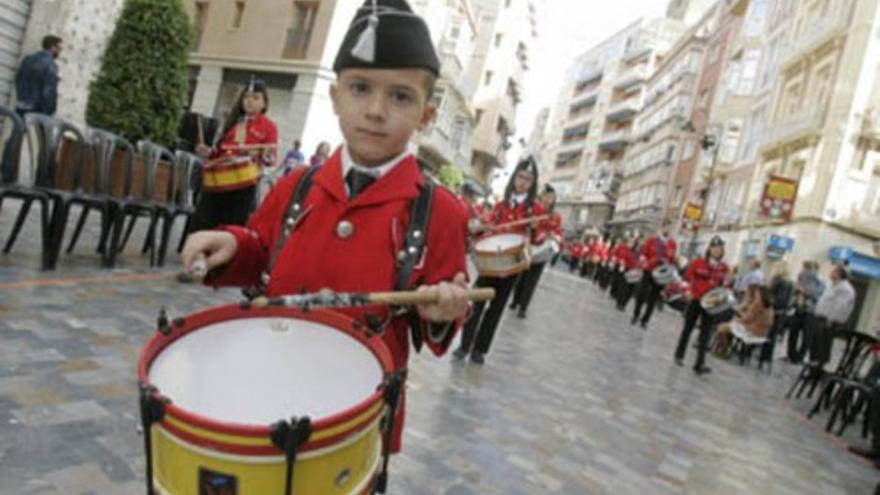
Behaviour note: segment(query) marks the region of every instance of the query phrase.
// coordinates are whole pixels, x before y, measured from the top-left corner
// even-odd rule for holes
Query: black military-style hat
[[[334,62],[333,69],[337,72],[349,68],[395,69],[410,68],[423,68],[439,76],[440,64],[426,23],[421,17],[414,13],[405,0],[366,0],[354,16]]]

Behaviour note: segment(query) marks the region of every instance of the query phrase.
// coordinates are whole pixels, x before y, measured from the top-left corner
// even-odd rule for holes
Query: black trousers
[[[880,386],[875,386],[871,389],[870,396],[870,402],[867,417],[872,438],[872,446],[875,451],[880,451]]]
[[[645,325],[649,322],[655,307],[661,296],[663,286],[656,283],[651,275],[650,271],[645,270],[640,286],[637,291],[636,296],[636,300],[633,317],[638,320],[641,316],[641,320]],[[641,312],[644,307],[644,314]]]
[[[575,272],[578,267],[578,258],[573,255],[571,255],[569,259],[569,264],[570,272]]]
[[[619,310],[624,310],[632,296],[638,285],[629,283],[623,278],[616,294],[617,306]]]
[[[788,359],[794,362],[801,362],[806,354],[807,346],[806,326],[810,318],[812,318],[812,314],[804,308],[798,308],[795,314],[789,319],[788,326],[787,355]]]
[[[502,278],[479,276],[473,287],[480,288],[490,287],[495,289],[496,293],[495,298],[489,302],[489,306],[486,310],[486,302],[479,302],[473,305],[473,313],[464,326],[460,348],[470,351],[471,349],[482,354],[488,353],[495,333],[517,277],[515,275]]]
[[[213,229],[221,225],[245,225],[256,204],[256,195],[257,189],[256,185],[245,188],[224,192],[218,192],[202,191],[194,213],[190,232]]]
[[[595,268],[595,264],[590,261],[582,261],[580,271],[580,277],[591,277],[594,272]]]
[[[524,313],[527,309],[547,263],[533,263],[528,270],[520,274],[517,280],[513,295],[512,307],[517,307]]]
[[[693,299],[688,305],[684,314],[684,324],[675,353],[675,357],[678,361],[684,359],[687,347],[692,332],[699,320],[699,329],[697,357],[694,366],[695,370],[703,367],[712,329],[713,319],[702,307],[697,299]]]
[[[834,335],[843,329],[842,324],[833,323],[829,322],[826,318],[811,314],[807,321],[805,336],[805,345],[809,350],[811,360],[816,361],[824,365],[830,361]]]

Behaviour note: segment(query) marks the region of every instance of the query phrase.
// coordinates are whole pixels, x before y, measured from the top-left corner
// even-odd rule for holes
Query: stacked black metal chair
[[[870,351],[871,346],[876,342],[875,338],[866,334],[849,330],[839,330],[834,333],[832,341],[844,341],[844,348],[831,374],[838,376],[851,377],[857,370],[865,353]],[[814,392],[829,374],[822,362],[812,361],[804,364],[798,376],[786,394],[786,398],[790,398],[794,395],[798,399],[806,390],[808,398],[812,398]]]
[[[172,230],[175,220],[179,217],[183,217],[184,224],[179,245],[180,248],[188,232],[192,216],[194,212],[196,195],[198,189],[193,187],[193,180],[202,164],[201,158],[195,154],[178,150],[175,154],[172,178],[169,182],[167,207],[160,211],[162,223],[158,249],[158,266],[163,266],[166,256]],[[152,234],[149,239],[156,239]]]

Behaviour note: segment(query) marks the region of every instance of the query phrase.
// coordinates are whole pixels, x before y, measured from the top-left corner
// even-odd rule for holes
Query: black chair
[[[812,417],[823,409],[832,409],[826,424],[826,431],[832,432],[839,418],[841,422],[836,435],[841,436],[847,427],[855,421],[859,414],[867,411],[870,406],[872,388],[880,383],[880,362],[874,360],[868,370],[863,374],[855,373],[853,377],[847,377],[834,374],[828,375],[825,379],[823,389],[808,417]],[[870,346],[857,358],[861,362],[857,369],[861,370],[868,361],[872,353]],[[862,433],[863,438],[867,433],[867,421],[865,421]]]
[[[131,190],[132,181],[126,184],[124,195],[114,220],[113,225],[107,267],[114,267],[117,254],[123,250],[131,235],[134,225],[139,218],[147,218],[149,222],[147,233],[142,252],[149,251],[150,261],[150,266],[155,266],[156,258],[155,227],[163,210],[167,208],[167,204],[157,200],[155,196],[155,181],[159,163],[164,160],[173,166],[174,156],[168,149],[149,141],[144,140],[137,143],[137,148],[140,159],[140,167],[141,189],[136,197]],[[123,236],[123,227],[127,217],[129,221]],[[173,177],[169,177],[169,181],[173,181]]]
[[[70,199],[78,194],[82,177],[85,139],[82,133],[73,125],[62,120],[40,114],[26,114],[25,121],[27,127],[35,137],[37,143],[36,150],[36,167],[34,171],[34,183],[30,187],[40,192],[48,199],[47,203],[51,209],[47,235],[43,251],[43,269],[55,269],[61,242],[59,235],[64,226],[61,220],[65,220]],[[55,184],[59,174],[59,156],[64,150],[65,140],[71,140],[74,148],[73,157],[64,165],[69,165],[71,169],[63,171],[65,176],[70,175],[70,184]],[[27,211],[33,201],[24,201],[21,207],[10,238],[5,249],[7,253],[12,247],[27,215]]]
[[[870,348],[876,343],[877,339],[869,335],[849,330],[838,330],[833,333],[832,341],[842,340],[845,345],[844,349],[832,373],[836,376],[851,378],[857,370],[866,352],[870,352]],[[820,362],[811,362],[804,365],[792,386],[786,394],[786,398],[791,398],[793,394],[798,398],[807,390],[807,398],[812,398],[813,393],[829,374],[825,368],[825,364]]]
[[[194,176],[203,164],[200,157],[194,154],[178,150],[175,154],[175,160],[173,166],[173,180],[169,180],[168,208],[161,210],[162,228],[158,251],[158,266],[163,266],[166,255],[172,228],[177,217],[183,217],[185,221],[180,243],[181,247],[188,232],[195,206],[195,191],[192,185]],[[154,240],[154,235],[148,237]]]
[[[49,263],[50,241],[49,237],[50,229],[50,200],[46,192],[34,186],[33,179],[36,175],[35,159],[31,145],[29,176],[30,184],[22,182],[20,177],[21,165],[21,150],[26,138],[29,145],[31,144],[27,131],[27,126],[18,114],[0,105],[0,117],[10,126],[11,132],[4,145],[2,162],[0,166],[0,209],[4,198],[11,198],[21,200],[17,216],[12,229],[3,249],[4,255],[9,253],[32,206],[36,202],[40,207],[41,254],[41,267],[44,271],[50,269]]]
[[[73,204],[80,204],[82,208],[73,234],[66,250],[68,254],[72,252],[78,240],[88,215],[93,208],[100,213],[101,227],[97,251],[102,254],[102,264],[106,266],[108,256],[107,245],[115,216],[121,205],[121,200],[113,195],[111,183],[113,172],[114,157],[121,152],[125,160],[123,184],[128,183],[131,179],[135,153],[134,148],[129,141],[113,133],[99,129],[90,129],[88,137],[91,152],[93,176],[92,184],[89,192],[83,192],[77,197],[71,200]]]

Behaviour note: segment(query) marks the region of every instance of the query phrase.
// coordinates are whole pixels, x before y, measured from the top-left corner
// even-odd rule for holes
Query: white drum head
[[[510,233],[511,234],[503,234],[495,235],[482,239],[475,243],[474,248],[478,251],[502,251],[525,244],[525,238],[523,235]]]
[[[217,421],[257,425],[265,425],[294,416],[308,415],[314,420],[346,411],[372,395],[384,377],[379,361],[368,348],[342,332],[318,323],[290,318],[263,317],[232,320],[207,326],[192,332],[172,343],[157,356],[149,370],[149,382],[176,405],[186,410]]]

